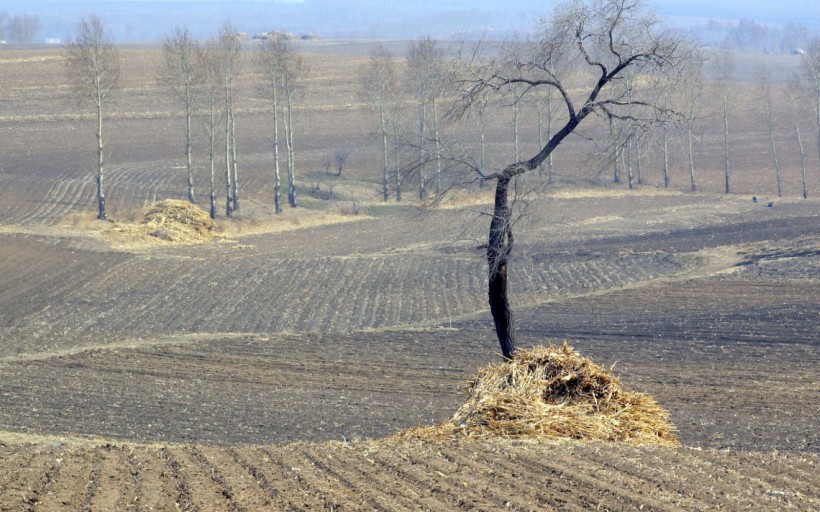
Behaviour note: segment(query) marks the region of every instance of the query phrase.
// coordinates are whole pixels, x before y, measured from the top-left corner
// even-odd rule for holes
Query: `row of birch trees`
[[[464,80],[465,62],[475,60],[480,43],[456,51],[428,36],[410,42],[403,58],[394,57],[382,44],[375,47],[366,63],[357,71],[360,95],[372,113],[381,149],[379,165],[383,200],[401,200],[406,187],[412,187],[420,200],[438,197],[454,183],[452,170],[465,166],[481,170],[469,176],[483,186],[487,180],[477,178],[487,167],[487,127],[508,124],[515,162],[522,153],[520,131],[528,131],[542,148],[568,116],[560,90],[511,81],[494,95],[475,98],[467,110],[456,115],[453,106],[459,104],[457,84]],[[230,23],[225,23],[216,36],[203,42],[193,39],[187,29],[179,28],[165,38],[157,78],[163,91],[168,91],[182,112],[188,200],[197,202],[195,168],[194,144],[203,145],[211,217],[217,218],[218,189],[224,185],[224,213],[229,218],[240,209],[239,162],[237,154],[235,98],[237,79],[245,66],[261,77],[257,92],[268,100],[272,112],[274,212],[282,212],[281,188],[284,180],[290,207],[298,206],[294,143],[294,110],[298,90],[309,71],[294,41],[275,31],[251,52],[243,51],[240,35]],[[686,59],[687,69],[673,80],[666,76],[625,72],[606,91],[609,103],[608,115],[599,118],[598,129],[606,133],[593,144],[602,165],[609,166],[613,183],[626,182],[629,188],[645,183],[647,155],[654,152],[653,166],[660,162],[664,188],[671,185],[670,155],[673,142],[683,150],[689,188],[697,191],[697,162],[693,151],[705,123],[719,121],[722,133],[725,192],[731,193],[730,133],[736,109],[737,86],[734,55],[728,49]],[[96,113],[98,218],[105,219],[105,142],[103,123],[107,100],[120,86],[120,57],[100,18],[83,19],[66,50],[66,70],[78,100],[93,107]],[[801,66],[789,78],[782,98],[775,93],[768,70],[758,69],[755,103],[759,106],[760,122],[768,135],[777,194],[782,195],[782,175],[774,132],[788,124],[800,150],[803,198],[810,194],[800,116],[813,111],[818,150],[820,156],[820,39],[815,39],[801,58]],[[511,40],[494,48],[485,64],[505,68],[509,74],[543,50],[538,40]],[[545,76],[573,75],[575,64],[554,56],[541,62]],[[655,104],[658,112],[675,112],[674,123],[659,123],[635,115],[636,105]],[[537,167],[540,183],[551,184],[556,178],[552,151]],[[472,126],[477,140],[464,140],[464,124]],[[450,129],[455,118],[463,129]],[[537,125],[521,125],[525,117]]]
[[[194,139],[192,119],[197,112],[203,113],[209,173],[211,218],[216,218],[216,154],[219,136],[223,136],[218,147],[224,149],[225,215],[230,217],[240,209],[235,107],[236,81],[241,69],[243,53],[239,34],[230,23],[224,23],[217,37],[202,44],[192,39],[187,29],[178,29],[164,40],[162,53],[165,62],[159,79],[173,94],[183,108],[185,119],[185,150],[189,201],[195,202],[193,168],[191,150]],[[297,207],[297,186],[295,173],[294,118],[293,113],[297,83],[307,74],[307,69],[294,43],[279,33],[275,33],[258,47],[251,62],[264,78],[259,91],[270,100],[273,119],[273,139],[274,197],[276,214],[282,211],[281,192],[280,148],[284,147],[288,205]]]
[[[165,38],[162,47],[162,64],[156,75],[162,89],[172,96],[182,111],[188,201],[197,202],[195,177],[194,142],[202,139],[207,160],[210,212],[212,219],[217,217],[218,164],[223,163],[225,215],[231,217],[240,210],[239,161],[237,154],[235,97],[237,80],[245,57],[238,31],[229,23],[225,23],[216,36],[204,42],[195,41],[187,29],[179,28]],[[93,107],[96,115],[97,166],[95,176],[99,219],[106,219],[105,146],[104,118],[110,97],[120,89],[121,79],[120,55],[102,21],[96,15],[80,21],[76,34],[65,50],[66,73],[78,103]],[[274,147],[275,212],[281,212],[280,195],[280,126],[284,141],[288,197],[288,204],[297,206],[295,167],[293,113],[297,83],[308,71],[293,42],[277,33],[258,47],[251,64],[261,71],[265,79],[259,91],[270,99],[273,117]]]

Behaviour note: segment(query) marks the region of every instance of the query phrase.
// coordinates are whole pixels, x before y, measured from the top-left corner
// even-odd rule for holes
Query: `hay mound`
[[[563,438],[678,446],[668,413],[648,395],[631,391],[620,386],[618,378],[573,350],[565,343],[560,347],[553,345],[517,351],[512,360],[490,365],[480,370],[468,387],[469,398],[451,419],[435,426],[419,427],[397,434],[399,438],[429,440],[459,438],[524,438],[536,441]]]
[[[217,225],[204,210],[186,201],[168,199],[152,204],[144,213],[144,219],[142,223],[149,230],[149,234],[161,239],[174,242],[186,242],[210,239]]]
[[[143,213],[143,221],[139,223],[134,223],[112,220],[111,226],[105,233],[110,239],[130,247],[142,245],[149,240],[161,240],[174,243],[189,244],[201,243],[211,239],[217,226],[208,213],[196,206],[186,201],[169,199],[157,202],[148,207]]]

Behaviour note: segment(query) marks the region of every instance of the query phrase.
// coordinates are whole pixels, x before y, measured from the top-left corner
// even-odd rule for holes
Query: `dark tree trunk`
[[[507,261],[513,245],[513,237],[511,219],[511,212],[508,202],[508,190],[511,179],[506,176],[502,176],[497,179],[494,210],[494,216],[490,226],[487,252],[489,285],[488,291],[490,308],[503,356],[507,359],[511,359],[515,351],[514,317],[508,299],[508,268]]]
[[[508,199],[509,184],[517,176],[536,169],[568,135],[572,133],[578,125],[592,110],[584,108],[579,114],[570,117],[565,126],[555,134],[536,156],[525,162],[518,162],[509,166],[501,172],[493,176],[496,181],[496,189],[493,218],[490,225],[487,249],[488,269],[488,299],[502,353],[506,359],[511,359],[515,351],[515,326],[513,314],[508,299],[508,259],[513,247],[512,214]],[[589,99],[594,100],[597,94],[592,94]],[[604,84],[602,79],[597,90]]]

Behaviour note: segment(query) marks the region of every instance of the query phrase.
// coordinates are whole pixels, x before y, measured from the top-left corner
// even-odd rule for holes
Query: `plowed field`
[[[541,446],[499,441],[467,444],[397,444],[390,442],[339,443],[222,447],[200,446],[174,447],[105,446],[93,449],[81,446],[0,447],[0,455],[6,463],[0,473],[0,510],[206,510],[210,511],[313,510],[487,510],[658,510],[816,510],[820,503],[817,490],[819,457],[815,454],[743,453],[685,448],[675,450],[563,442]]]
[[[312,208],[344,211],[361,191],[367,215],[345,214],[344,223],[313,226],[292,209],[284,219],[271,219],[266,107],[242,84],[240,140],[246,203],[237,223],[223,222],[223,236],[202,245],[129,244],[102,234],[106,226],[86,219],[95,193],[89,174],[91,132],[82,116],[69,110],[65,88],[32,86],[33,76],[53,76],[60,58],[36,60],[9,50],[0,61],[9,110],[0,116],[0,511],[210,510],[820,510],[820,201],[786,197],[769,208],[746,197],[672,191],[562,188],[528,198],[527,217],[518,224],[511,268],[511,295],[521,346],[564,340],[619,376],[625,386],[650,394],[670,412],[683,447],[674,449],[569,441],[539,445],[506,439],[477,442],[401,442],[389,437],[402,429],[448,419],[464,400],[464,385],[479,368],[499,358],[486,303],[486,270],[481,245],[486,237],[486,203],[475,199],[431,209],[377,202],[367,149],[356,152],[331,201],[318,196],[329,191],[324,163],[329,153],[369,129],[346,70],[362,60],[311,56],[316,86],[305,91],[315,106],[301,110],[299,121],[315,131],[299,142],[305,181],[300,191]],[[135,79],[112,112],[109,203],[115,216],[136,219],[143,204],[183,194],[173,111],[149,78],[156,53],[132,50],[124,66]],[[771,177],[767,170],[738,173],[742,191],[755,191]]]

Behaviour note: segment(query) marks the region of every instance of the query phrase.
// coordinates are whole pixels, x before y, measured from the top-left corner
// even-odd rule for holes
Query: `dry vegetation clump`
[[[114,221],[112,230],[123,235],[140,236],[149,236],[169,242],[180,243],[195,243],[207,241],[212,237],[217,225],[204,210],[186,201],[180,200],[167,199],[152,204],[144,211],[142,222],[136,224]]]
[[[434,426],[419,427],[396,434],[401,439],[441,440],[455,438],[482,439],[497,437],[544,441],[563,438],[672,446],[679,446],[668,413],[648,395],[628,390],[621,386],[617,377],[576,352],[564,342],[563,346],[540,346],[517,351],[512,360],[483,367],[468,386],[469,398],[450,420]]]

